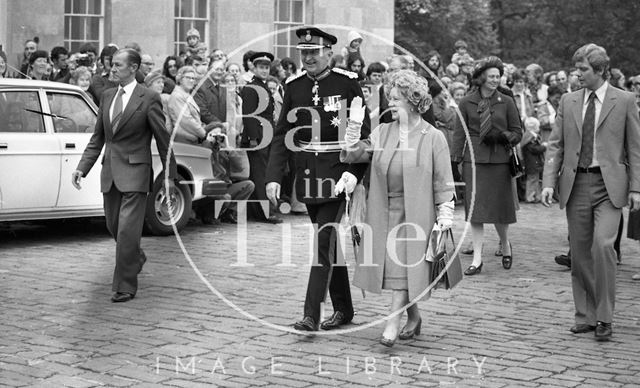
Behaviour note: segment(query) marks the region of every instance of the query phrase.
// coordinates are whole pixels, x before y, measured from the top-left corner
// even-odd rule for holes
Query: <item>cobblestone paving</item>
[[[130,303],[112,304],[109,300],[115,249],[100,220],[42,226],[4,225],[0,231],[0,386],[85,387],[194,387],[205,386],[240,387],[376,386],[589,387],[637,387],[640,383],[640,283],[630,280],[633,273],[640,271],[638,242],[623,239],[623,263],[619,268],[614,338],[608,343],[597,343],[592,334],[572,335],[568,330],[574,321],[569,271],[555,264],[552,257],[567,250],[566,225],[563,211],[524,204],[518,215],[520,222],[511,228],[515,264],[510,272],[502,269],[499,258],[492,255],[498,241],[492,227],[486,227],[483,273],[464,279],[454,291],[435,290],[431,299],[422,303],[423,333],[414,340],[400,341],[390,350],[377,343],[383,324],[340,335],[307,337],[283,332],[272,325],[288,325],[301,317],[307,279],[310,248],[306,216],[286,216],[287,224],[248,224],[247,266],[238,266],[237,227],[190,225],[180,237],[196,268],[220,296],[208,288],[185,258],[176,237],[145,237],[142,242],[149,259],[141,275],[138,296]],[[362,296],[358,288],[351,289],[357,312],[351,329],[385,317],[390,294]],[[459,237],[464,227],[461,211],[456,212],[456,233]],[[462,256],[463,268],[471,263],[471,256]],[[247,315],[256,316],[271,326],[252,320]]]

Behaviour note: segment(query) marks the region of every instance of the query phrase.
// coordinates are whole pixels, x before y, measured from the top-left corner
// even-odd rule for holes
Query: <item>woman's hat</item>
[[[159,72],[161,71],[151,71],[144,79],[144,84],[148,87],[152,85],[157,79],[163,79],[163,81],[165,77]]]
[[[472,73],[472,79],[476,79],[486,70],[490,68],[498,68],[501,78],[504,72],[504,66],[502,61],[498,57],[494,56],[490,56],[481,59],[477,61],[474,65]]]

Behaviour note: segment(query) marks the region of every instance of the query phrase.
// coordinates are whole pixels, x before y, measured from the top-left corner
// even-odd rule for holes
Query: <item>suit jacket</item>
[[[512,97],[497,91],[493,95],[490,102],[491,115],[493,128],[502,132],[505,144],[486,144],[480,141],[480,116],[478,112],[478,105],[482,99],[479,90],[464,97],[461,101],[459,107],[460,112],[468,129],[476,163],[509,163],[510,147],[519,143],[522,137],[520,117],[514,101]],[[458,162],[462,161],[471,162],[469,144],[465,148],[466,136],[463,125],[457,115],[453,136],[453,141],[451,154],[452,160]]]
[[[640,192],[640,121],[633,93],[623,91],[608,85],[599,118],[595,128],[596,148],[596,155],[610,200],[615,207],[620,208],[627,204],[629,191]],[[560,207],[564,208],[569,200],[575,179],[581,150],[583,118],[582,114],[585,89],[562,95],[557,114],[556,123],[549,140],[543,178],[543,187],[553,188],[558,184]]]
[[[200,109],[201,120],[204,124],[208,124],[212,122],[227,122],[226,113],[226,89],[220,84],[217,88],[211,79],[207,79],[196,93],[194,99]]]
[[[118,88],[106,90],[102,96],[94,132],[77,167],[86,177],[99,156],[104,145],[106,149],[102,160],[101,181],[101,192],[105,193],[109,192],[114,184],[120,192],[148,192],[152,190],[153,178],[151,150],[150,143],[154,136],[164,169],[168,150],[169,136],[165,129],[165,122],[160,95],[138,84],[135,88],[121,117],[118,127],[114,135],[111,125],[109,111]],[[174,156],[171,154],[170,169],[170,177],[174,178],[177,176]]]

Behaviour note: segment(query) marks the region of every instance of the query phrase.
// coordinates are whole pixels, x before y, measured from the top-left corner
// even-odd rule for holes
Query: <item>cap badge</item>
[[[305,39],[305,42],[310,42],[312,39],[312,37],[309,30],[307,30],[307,32],[304,39]]]

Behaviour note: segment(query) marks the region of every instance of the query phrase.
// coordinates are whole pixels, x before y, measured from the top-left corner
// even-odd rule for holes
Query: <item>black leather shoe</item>
[[[130,293],[124,293],[116,292],[118,293],[114,293],[111,299],[112,302],[117,303],[127,302],[133,299],[134,299],[135,295]]]
[[[554,258],[554,259],[557,264],[565,266],[569,268],[571,268],[571,260],[569,256],[565,255],[559,255]]]
[[[503,256],[503,254],[502,245],[500,241],[497,249],[494,254],[499,257],[499,256]]]
[[[597,325],[595,329],[595,339],[598,341],[609,341],[612,335],[612,328],[611,323],[597,322]]]
[[[320,326],[321,330],[332,330],[337,328],[342,325],[346,324],[350,322],[346,317],[344,313],[340,311],[336,311],[330,318],[322,322]]]
[[[264,220],[264,222],[272,224],[279,224],[283,222],[284,221],[280,218],[274,215],[271,216]]]
[[[305,316],[302,320],[297,322],[293,324],[293,328],[300,331],[317,331],[318,329],[314,319],[313,318],[309,316]]]
[[[575,334],[587,333],[588,332],[595,331],[596,327],[591,325],[585,324],[576,324],[570,328],[570,331]]]
[[[410,339],[420,334],[421,330],[421,325],[422,321],[420,317],[417,324],[413,329],[407,330],[407,326],[405,325],[401,331],[399,335],[399,339],[404,340]]]
[[[483,263],[482,263],[477,267],[472,265],[467,268],[464,272],[465,275],[470,276],[480,273],[483,265]]]
[[[220,221],[224,223],[235,224],[239,223],[238,222],[236,216],[232,213],[226,212],[220,217]]]
[[[509,246],[511,251],[511,255],[502,255],[502,265],[504,269],[508,270],[511,268],[513,259],[512,260],[512,255],[513,255],[511,243],[509,241]]]

